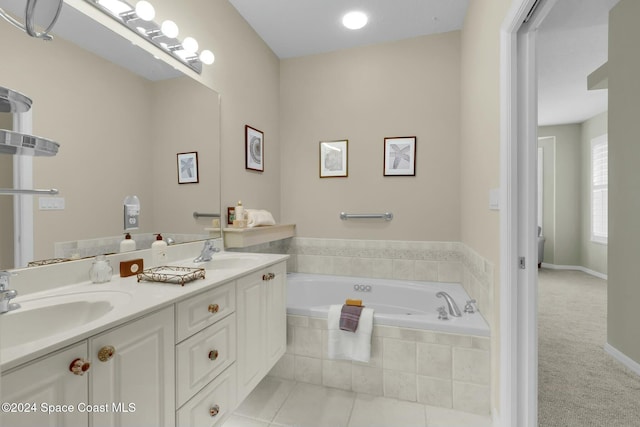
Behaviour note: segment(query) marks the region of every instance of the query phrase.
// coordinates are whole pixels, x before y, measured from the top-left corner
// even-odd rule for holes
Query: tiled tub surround
[[[372,340],[372,357],[369,363],[327,359],[327,319],[293,315],[287,315],[287,352],[270,372],[271,376],[362,393],[382,396],[485,415],[490,414],[490,338],[378,325],[374,325]]]
[[[373,326],[372,359],[368,364],[327,359],[327,341],[326,320],[312,317],[288,315],[288,351],[270,374],[278,377],[418,402],[486,415],[490,413],[491,375],[490,338],[385,326]],[[461,242],[393,241],[309,238],[296,237],[241,250],[246,251],[289,254],[288,271],[293,272],[395,279],[461,283],[469,295],[477,301],[477,306],[491,328],[493,319],[493,265]]]
[[[461,283],[469,295],[477,301],[477,306],[491,327],[493,320],[493,265],[463,243],[454,242],[400,241],[374,240],[330,239],[295,237],[279,241],[242,249],[243,252],[251,251],[255,252],[289,254],[288,272],[293,272],[395,279]]]

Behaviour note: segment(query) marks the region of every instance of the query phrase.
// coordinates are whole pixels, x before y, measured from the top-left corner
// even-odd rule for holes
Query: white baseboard
[[[607,275],[587,268],[582,266],[562,265],[555,265],[542,262],[542,267],[550,269],[561,270],[574,270],[581,271],[585,273],[604,280],[609,280]]]
[[[608,343],[604,344],[604,350],[619,362],[640,376],[640,364],[627,356]]]
[[[501,423],[500,415],[496,408],[494,406],[491,411],[492,421],[492,426],[495,427],[503,427]]]

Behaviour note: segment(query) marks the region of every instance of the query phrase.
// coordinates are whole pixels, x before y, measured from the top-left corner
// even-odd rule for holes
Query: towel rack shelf
[[[340,217],[341,220],[356,219],[383,219],[389,221],[393,219],[393,213],[388,212],[384,213],[364,214],[352,214],[341,212]]]

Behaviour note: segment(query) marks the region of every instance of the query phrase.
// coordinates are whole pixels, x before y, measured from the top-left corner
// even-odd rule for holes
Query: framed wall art
[[[319,163],[319,172],[320,178],[335,177],[348,177],[348,140],[338,140],[336,141],[332,141],[320,142]]]
[[[245,143],[246,159],[245,168],[251,170],[263,172],[264,170],[264,136],[263,132],[248,125],[245,125]]]
[[[197,152],[189,152],[185,153],[177,153],[178,183],[180,184],[199,183],[198,165],[198,161]]]
[[[408,137],[392,137],[384,138],[384,176],[415,176],[416,152],[416,136],[410,136]]]

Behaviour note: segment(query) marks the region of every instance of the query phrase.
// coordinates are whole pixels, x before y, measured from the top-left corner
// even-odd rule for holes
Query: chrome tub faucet
[[[460,310],[451,296],[447,293],[443,291],[441,291],[436,294],[436,297],[443,298],[444,298],[447,304],[449,313],[452,316],[456,317],[460,317],[463,315],[462,314]]]
[[[212,240],[206,240],[203,248],[201,253],[198,257],[193,260],[194,263],[198,263],[211,261],[213,254],[218,252],[221,250],[215,247]]]
[[[12,289],[8,289],[9,285],[9,277],[15,274],[5,271],[0,271],[0,314],[20,308],[20,305],[16,303],[10,303],[10,300],[14,299],[18,295],[17,291]]]

